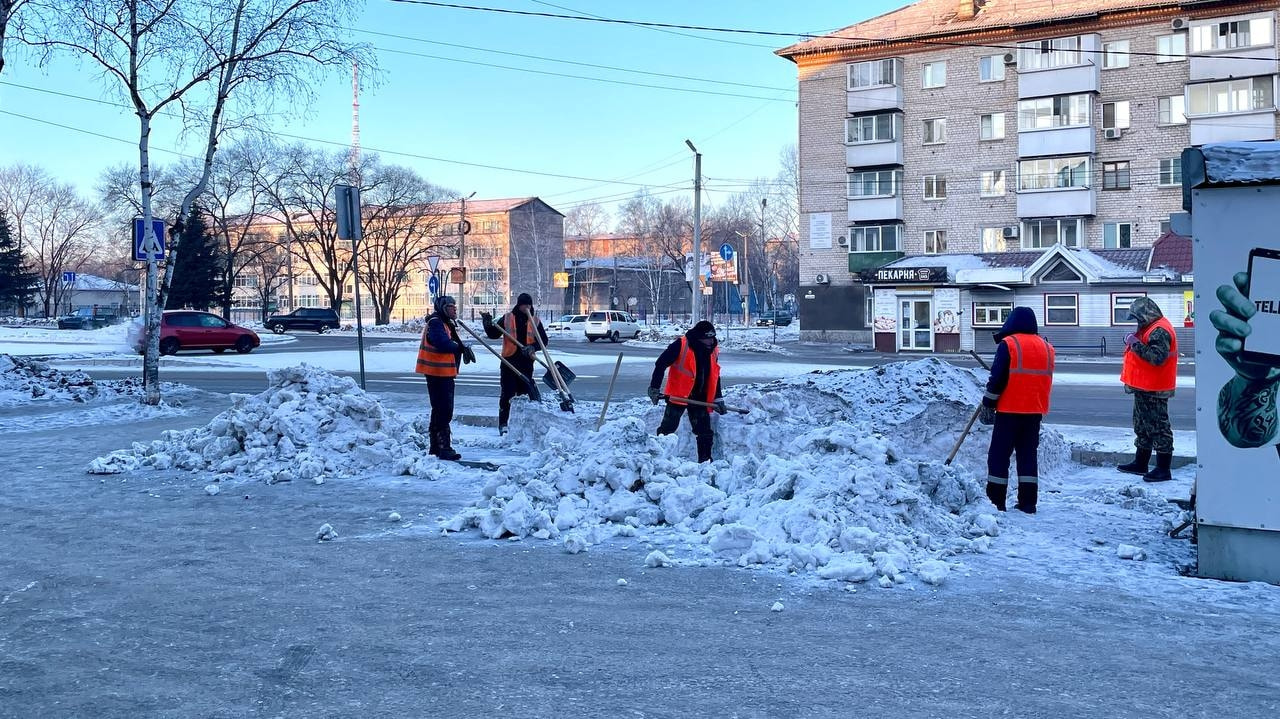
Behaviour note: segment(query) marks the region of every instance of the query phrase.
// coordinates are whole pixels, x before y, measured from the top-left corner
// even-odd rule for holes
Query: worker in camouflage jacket
[[[1117,466],[1121,472],[1143,475],[1146,482],[1170,481],[1173,449],[1173,435],[1169,417],[1168,404],[1175,391],[1178,356],[1177,336],[1171,324],[1154,301],[1146,297],[1139,297],[1130,304],[1129,317],[1137,323],[1137,330],[1126,335],[1121,380],[1127,392],[1134,396],[1133,423],[1136,450],[1134,461]],[[1156,456],[1156,468],[1147,470],[1153,451]]]

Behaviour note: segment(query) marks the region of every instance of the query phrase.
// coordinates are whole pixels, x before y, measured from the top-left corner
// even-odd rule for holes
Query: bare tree
[[[773,305],[777,306],[777,293],[797,293],[799,286],[799,167],[797,147],[791,143],[780,152],[780,170],[775,179],[776,194],[771,196],[766,215],[766,256],[773,274],[771,287],[776,286]]]
[[[43,168],[27,164],[18,164],[13,166],[0,168],[0,208],[5,209],[15,222],[11,229],[18,251],[23,252],[27,242],[27,227],[24,220],[45,190],[55,183],[53,179]]]
[[[292,280],[289,273],[290,259],[286,248],[279,243],[267,240],[252,241],[239,256],[244,265],[235,271],[235,276],[253,277],[256,281],[253,287],[256,301],[261,309],[260,321],[265,324],[270,314],[270,305],[273,299],[278,297],[279,290]]]
[[[5,65],[5,40],[11,26],[18,27],[18,12],[29,0],[0,0],[0,73],[2,73]]]
[[[233,291],[237,278],[243,273],[262,264],[273,265],[275,257],[283,257],[286,263],[286,275],[290,275],[287,248],[282,248],[279,240],[263,233],[260,224],[270,210],[264,188],[258,181],[275,147],[265,142],[243,141],[231,146],[215,158],[201,203],[208,213],[211,233],[219,242],[224,260],[219,285],[220,305],[224,319],[230,319]],[[194,165],[187,168],[196,177],[202,166]],[[264,255],[261,263],[256,256],[260,253]]]
[[[609,220],[608,213],[600,204],[592,202],[575,206],[569,209],[565,217],[565,231],[566,237],[582,238],[574,243],[573,256],[566,259],[578,260],[589,276],[593,271],[596,255],[596,238],[607,230]],[[574,281],[580,296],[574,298],[574,303],[581,303],[584,299],[581,295],[581,283]],[[592,298],[589,292],[585,298],[587,312],[592,310]],[[580,306],[574,306],[571,310],[566,306],[566,310],[577,312]],[[575,273],[576,279],[580,279],[580,273]],[[568,242],[565,249],[569,248]]]
[[[33,257],[33,265],[42,280],[38,293],[45,317],[56,315],[63,309],[71,288],[61,280],[63,271],[79,271],[94,249],[94,233],[101,226],[102,214],[101,209],[80,197],[72,185],[53,183],[46,186],[39,192],[24,218],[25,231],[30,240],[29,254]]]

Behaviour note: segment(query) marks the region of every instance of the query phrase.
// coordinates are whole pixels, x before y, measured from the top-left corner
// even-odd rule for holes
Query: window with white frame
[[[301,286],[318,286],[319,282],[318,278],[315,274],[305,273],[298,276],[298,284]]]
[[[1163,236],[1167,232],[1171,231],[1171,222],[1169,219],[1165,219],[1160,222],[1159,236]]]
[[[1126,249],[1131,248],[1135,225],[1129,222],[1106,222],[1103,228],[1103,243],[1105,249]]]
[[[848,173],[848,198],[888,197],[897,195],[901,174],[901,170],[886,169],[855,172]]]
[[[1003,81],[1005,78],[1005,67],[1002,55],[992,55],[979,58],[979,76],[980,82],[992,82]]]
[[[239,274],[233,279],[233,287],[248,288],[257,288],[259,285],[259,279],[257,275]]]
[[[1272,45],[1272,19],[1268,17],[1226,21],[1192,27],[1190,33],[1192,53],[1200,53]]]
[[[978,327],[998,327],[1004,324],[1012,310],[1013,305],[1009,302],[1001,302],[983,301],[973,303],[973,326]]]
[[[1027,249],[1037,249],[1048,248],[1055,244],[1062,244],[1069,247],[1079,247],[1082,230],[1082,221],[1077,217],[1067,219],[1049,219],[1027,220],[1022,223],[1022,248]]]
[[[1157,50],[1156,63],[1165,63],[1182,61],[1186,59],[1186,34],[1176,33],[1169,35],[1158,36],[1156,44]]]
[[[1091,100],[1089,94],[1076,94],[1032,99],[1019,101],[1019,131],[1037,130],[1089,125],[1091,121]]]
[[[896,252],[899,248],[899,236],[901,225],[894,224],[888,225],[855,226],[849,228],[850,252]]]
[[[923,195],[923,199],[928,200],[938,200],[945,199],[947,195],[946,177],[942,175],[925,175],[922,177]]]
[[[503,280],[505,276],[504,270],[497,268],[477,268],[470,270],[468,280],[478,282],[498,282]]]
[[[864,326],[870,329],[873,325],[874,319],[874,291],[870,288],[864,288]]]
[[[848,89],[852,90],[860,88],[898,85],[901,75],[901,59],[891,58],[849,64],[848,69]]]
[[[900,123],[898,113],[884,113],[873,115],[868,115],[846,118],[846,143],[853,144],[893,141],[898,138],[898,130]]]
[[[1078,295],[1072,294],[1045,294],[1045,325],[1077,325],[1079,318]]]
[[[1111,312],[1111,325],[1135,325],[1137,322],[1129,317],[1129,310],[1132,303],[1137,299],[1146,296],[1145,293],[1136,293],[1132,294],[1115,294],[1111,296],[1112,303]]]
[[[1127,190],[1131,188],[1131,165],[1130,161],[1103,162],[1103,190]]]
[[[980,140],[998,140],[1005,138],[1005,113],[1001,113],[980,114]]]
[[[922,87],[926,89],[944,87],[946,84],[946,61],[938,61],[930,63],[925,63],[922,68]]]
[[[1007,242],[1004,236],[1004,227],[985,227],[981,229],[981,251],[985,253],[1003,252],[1007,250]]]
[[[1103,103],[1102,108],[1102,127],[1105,129],[1128,129],[1130,126],[1130,105],[1129,101],[1116,101]]]
[[[942,254],[946,252],[946,230],[926,230],[924,233],[924,254]]]
[[[1088,156],[1045,158],[1019,161],[1018,191],[1030,191],[1075,188],[1088,188],[1090,184],[1090,161]]]
[[[1019,43],[1018,66],[1020,71],[1047,69],[1077,65],[1081,63],[1080,36],[1068,37]]]
[[[980,195],[983,197],[993,197],[1004,196],[1006,193],[1006,174],[1005,170],[988,170],[980,172]]]
[[[1185,95],[1180,95],[1171,96],[1158,98],[1158,124],[1165,125],[1171,125],[1186,124],[1185,107]]]
[[[297,307],[316,307],[320,306],[320,299],[318,294],[302,294],[297,296]]]
[[[946,118],[935,118],[923,120],[923,144],[940,144],[946,142]]]
[[[1264,110],[1274,111],[1273,76],[1265,76],[1189,85],[1187,92],[1191,115],[1219,114]]]
[[[1182,177],[1181,158],[1159,159],[1158,185],[1167,187],[1174,186],[1180,186],[1182,183]]]
[[[1103,44],[1103,61],[1102,65],[1104,69],[1128,68],[1130,64],[1130,40],[1121,40]]]

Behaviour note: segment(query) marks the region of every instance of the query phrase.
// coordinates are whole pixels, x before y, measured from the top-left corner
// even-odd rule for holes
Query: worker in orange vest
[[[500,371],[500,391],[498,425],[499,435],[506,435],[512,398],[517,395],[527,395],[534,371],[534,358],[538,350],[538,338],[545,347],[550,341],[540,320],[534,312],[532,295],[521,292],[512,311],[504,315],[495,323],[491,313],[482,312],[481,316],[486,336],[492,339],[502,339],[502,356],[507,359],[511,367],[504,363]],[[518,341],[518,345],[505,335],[499,326]]]
[[[671,343],[657,359],[647,394],[655,405],[665,393],[669,401],[657,431],[658,436],[675,433],[682,414],[687,410],[690,425],[696,439],[699,462],[710,462],[714,436],[710,419],[711,408],[689,405],[680,399],[691,399],[713,404],[716,412],[723,415],[728,411],[722,395],[716,333],[712,323],[704,320],[699,322],[682,337]],[[658,390],[665,371],[666,381],[663,391]]]
[[[1170,481],[1173,449],[1173,435],[1168,412],[1168,400],[1175,394],[1178,353],[1177,335],[1171,324],[1154,301],[1146,297],[1139,297],[1129,306],[1129,317],[1139,325],[1137,331],[1126,334],[1121,379],[1127,392],[1134,395],[1133,423],[1136,451],[1134,461],[1116,467],[1123,472],[1142,475],[1147,482]],[[1148,471],[1149,461],[1153,450],[1156,455],[1156,467]]]
[[[430,453],[441,459],[455,461],[461,459],[461,455],[452,448],[450,423],[453,417],[455,392],[455,381],[460,363],[475,363],[475,353],[461,341],[456,328],[457,308],[456,301],[451,296],[443,295],[435,299],[433,314],[429,317],[423,332],[414,372],[425,375],[431,407],[429,429]]]
[[[1038,447],[1042,420],[1049,410],[1055,359],[1055,351],[1051,344],[1039,335],[1036,317],[1032,309],[1020,306],[1013,309],[995,338],[998,343],[982,402],[980,421],[993,427],[988,456],[987,496],[999,511],[1005,511],[1009,477],[1010,458],[1015,452],[1018,479],[1016,508],[1025,513],[1035,514],[1038,500]]]

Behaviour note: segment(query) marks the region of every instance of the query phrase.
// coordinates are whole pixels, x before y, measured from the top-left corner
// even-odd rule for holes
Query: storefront
[[[946,285],[951,281],[946,266],[913,266],[901,267],[891,266],[863,271],[860,276],[864,284],[873,295],[871,324],[874,332],[875,350],[883,352],[954,352],[960,349],[960,290]]]

